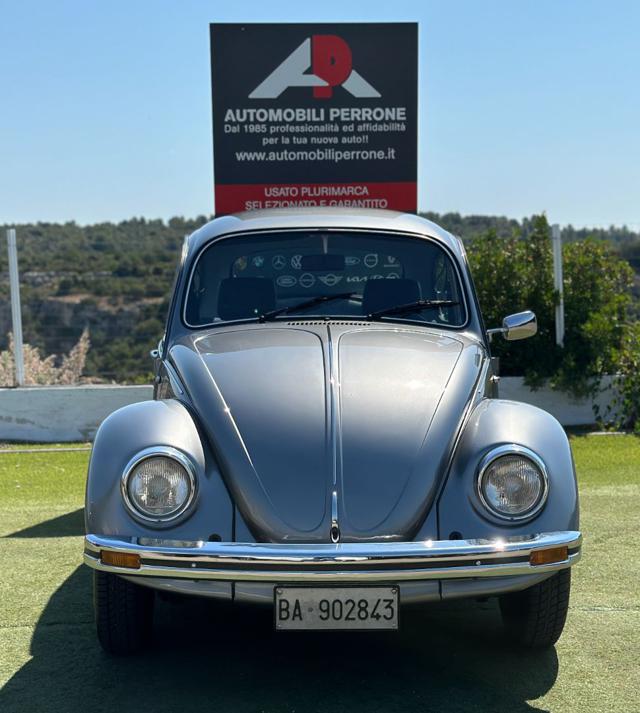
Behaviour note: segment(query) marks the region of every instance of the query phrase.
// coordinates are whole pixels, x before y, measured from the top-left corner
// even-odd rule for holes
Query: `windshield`
[[[184,315],[187,326],[198,327],[245,319],[259,320],[265,317],[277,319],[331,317],[362,319],[368,317],[386,321],[421,322],[451,327],[462,327],[467,320],[464,296],[457,271],[447,251],[437,243],[427,239],[392,233],[304,230],[240,235],[216,241],[202,251],[193,269],[188,285]],[[392,308],[432,300],[443,303],[425,309],[424,304],[396,313],[380,314]]]

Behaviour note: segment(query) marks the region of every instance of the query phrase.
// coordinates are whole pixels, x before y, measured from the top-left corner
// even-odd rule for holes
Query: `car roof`
[[[375,209],[335,208],[303,208],[259,210],[244,212],[217,218],[202,226],[189,237],[189,253],[198,252],[203,245],[219,236],[254,231],[307,228],[312,229],[349,229],[393,231],[432,237],[442,241],[457,257],[462,258],[464,251],[460,240],[431,221],[414,214]]]

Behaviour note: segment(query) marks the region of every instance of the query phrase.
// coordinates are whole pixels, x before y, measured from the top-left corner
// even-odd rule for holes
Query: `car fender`
[[[574,464],[568,439],[560,423],[547,412],[528,404],[498,399],[484,399],[475,407],[463,429],[452,459],[450,470],[438,502],[439,538],[489,538],[507,534],[511,536],[515,535],[579,529],[578,491]],[[548,477],[548,493],[546,503],[539,513],[528,519],[515,522],[501,519],[491,514],[480,500],[477,490],[477,480],[480,462],[493,448],[506,444],[513,444],[525,447],[535,452],[545,464]]]
[[[101,425],[96,435],[89,464],[85,506],[85,524],[87,533],[131,537],[143,536],[181,540],[207,540],[213,537],[228,541],[233,540],[233,510],[232,503],[210,450],[200,437],[195,421],[185,405],[174,399],[146,401],[125,406],[112,413]],[[124,503],[121,491],[122,476],[131,460],[143,450],[155,446],[168,446],[178,450],[188,457],[193,465],[196,481],[196,496],[190,508],[173,524],[162,526],[141,522],[131,515]]]

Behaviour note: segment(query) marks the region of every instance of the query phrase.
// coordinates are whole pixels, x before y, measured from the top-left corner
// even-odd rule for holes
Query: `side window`
[[[433,298],[438,299],[452,300],[462,302],[462,297],[460,292],[458,279],[450,259],[441,252],[436,257],[433,263],[432,272]],[[462,304],[440,311],[436,315],[437,321],[444,324],[451,323],[459,323],[463,321],[463,317]]]
[[[176,267],[172,284],[171,295],[168,306],[167,316],[165,320],[165,328],[161,340],[162,348],[158,345],[159,355],[162,359],[164,356],[164,351],[166,344],[166,337],[170,328],[170,323],[175,306],[179,300],[177,292],[178,285],[186,257],[188,253],[188,236],[185,236],[183,242],[180,255]]]
[[[433,265],[433,271],[432,282],[434,289],[435,296],[438,298],[449,298],[447,291],[449,283],[447,266],[447,262],[443,255],[437,255]]]

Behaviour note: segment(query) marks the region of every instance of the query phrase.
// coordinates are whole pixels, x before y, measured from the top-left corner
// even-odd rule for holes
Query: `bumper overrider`
[[[578,531],[559,531],[532,535],[492,539],[330,544],[296,544],[191,542],[143,538],[116,538],[90,534],[85,537],[84,562],[94,569],[129,576],[175,578],[240,582],[391,582],[494,577],[541,574],[570,567],[580,559],[582,536]]]

